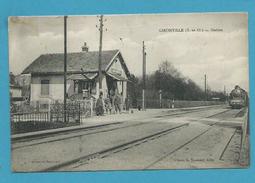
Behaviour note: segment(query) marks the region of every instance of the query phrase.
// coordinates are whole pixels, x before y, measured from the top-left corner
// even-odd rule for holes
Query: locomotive
[[[230,105],[232,109],[239,109],[244,107],[248,105],[248,95],[246,91],[237,85],[236,85],[234,89],[231,92],[229,98],[229,105]]]

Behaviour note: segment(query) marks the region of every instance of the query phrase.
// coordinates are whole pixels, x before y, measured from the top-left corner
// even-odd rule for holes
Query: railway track
[[[126,120],[125,121],[109,123],[107,124],[103,124],[95,126],[80,128],[70,130],[56,131],[52,130],[52,132],[44,133],[36,135],[31,135],[19,137],[12,136],[11,139],[12,139],[12,143],[15,143],[29,141],[34,140],[51,137],[62,135],[67,135],[67,134],[76,132],[77,133],[81,131],[90,131],[95,129],[99,129],[107,127],[125,123],[130,121]],[[149,117],[138,119],[141,120],[155,118],[160,118],[172,116],[177,116],[179,115],[191,113],[198,112],[208,109],[185,109],[184,110],[180,109],[180,111],[175,112],[175,111],[170,114],[163,114],[159,116]]]
[[[43,170],[41,171],[54,171],[61,168],[65,167],[78,162],[81,162],[80,166],[90,160],[97,158],[104,158],[112,154],[120,152],[139,145],[140,144],[159,138],[172,132],[183,127],[185,127],[189,125],[190,124],[186,123],[184,124],[169,128],[165,130],[154,133],[147,136],[136,139],[123,144],[117,145],[107,149],[102,150],[98,152],[94,153],[69,161],[50,167]]]
[[[206,117],[207,118],[212,118],[220,115],[228,112],[232,110],[231,109],[227,109],[227,110],[214,114]]]
[[[198,138],[205,134],[213,128],[213,126],[217,124],[219,122],[217,122],[213,124],[207,129],[194,137],[186,142],[182,144],[173,150],[166,154],[165,154],[159,158],[155,161],[151,163],[145,167],[144,168],[144,169],[148,169],[157,163],[161,161],[174,153],[183,148],[187,145],[191,143],[197,139]]]
[[[72,130],[68,129],[69,130],[55,131],[58,129],[54,129],[51,131],[46,133],[42,133],[29,135],[25,135],[20,137],[18,133],[18,136],[14,135],[11,137],[12,141],[12,143],[24,142],[34,140],[45,138],[57,136],[61,135],[65,135],[71,133],[82,131],[87,131],[91,130],[98,129],[114,125],[123,123],[121,122],[112,122],[114,123],[103,124],[81,128],[73,129]]]
[[[225,153],[225,152],[229,146],[229,145],[231,142],[233,138],[236,134],[237,133],[237,129],[235,129],[235,130],[228,142],[221,154],[219,159],[222,160],[223,160],[223,156]],[[241,146],[240,145],[240,147],[241,147]]]
[[[26,137],[22,138],[12,139],[12,150],[18,149],[30,146],[59,141],[83,136],[96,134],[99,133],[108,132],[121,129],[126,128],[144,125],[148,124],[150,123],[145,122],[141,122],[139,123],[121,126],[117,126],[119,125],[123,125],[125,122],[129,122],[127,121],[123,121],[121,122],[117,122],[106,124],[105,124],[98,126],[94,126],[83,129],[78,129],[67,131],[55,133],[46,134],[38,135],[34,137],[30,137],[26,138]],[[165,118],[165,117],[174,116],[179,116],[179,115],[191,113],[203,111],[205,109],[192,109],[192,110],[185,111],[187,110],[181,110],[181,112],[175,112],[171,114],[162,115],[160,119],[158,116],[154,117],[154,121],[159,121]],[[224,111],[219,114],[226,112],[227,111]],[[152,119],[150,118],[143,118],[146,119]],[[22,144],[23,141],[26,144]],[[51,139],[46,139],[49,138]]]
[[[190,123],[183,123],[180,125],[169,128],[160,129],[156,132],[150,132],[153,134],[146,135],[140,138],[138,136],[134,139],[126,142],[122,144],[114,144],[104,148],[107,149],[99,149],[92,153],[82,156],[66,161],[60,163],[44,169],[39,171],[57,171],[74,165],[74,168],[81,166],[84,164],[89,163],[89,161],[104,158],[126,150],[134,148],[140,145],[167,135],[188,126]],[[47,140],[47,138],[43,141],[37,142],[38,139],[34,139],[31,143],[25,144],[20,143],[14,144],[12,150],[13,150],[29,146],[38,145],[38,144],[54,142],[77,137],[99,133],[107,132],[125,128],[132,127],[139,127],[146,124],[152,124],[151,122],[147,123],[148,122],[143,122],[122,126],[125,122],[119,122],[111,125],[105,126],[101,128],[91,128],[85,131],[83,130],[81,134],[75,133],[71,136],[64,136],[70,134],[68,133],[62,133],[63,137],[59,138],[59,134],[55,135],[56,139]],[[178,145],[178,147],[172,150],[147,166],[143,169],[147,169],[149,168],[158,162],[163,160],[165,158],[176,152],[205,134],[213,128],[218,122],[208,125],[208,129],[203,131],[196,136],[188,140],[184,143]],[[161,118],[143,118],[146,119],[151,119],[151,121],[158,121],[163,120],[170,115],[169,114],[165,115],[162,115]],[[212,118],[227,112],[231,110],[228,109],[206,117],[208,118]],[[172,116],[177,116],[181,114],[186,114],[192,112],[190,111],[181,111],[170,114]],[[221,157],[226,150],[228,145],[227,145],[223,151]],[[199,112],[203,110],[191,110],[194,112]],[[65,169],[68,170],[73,170],[71,169]],[[69,132],[72,133],[73,131]]]
[[[60,141],[73,138],[77,138],[78,137],[90,135],[99,133],[108,132],[116,130],[125,128],[134,127],[142,125],[145,125],[149,123],[143,122],[141,123],[135,124],[123,126],[111,128],[109,129],[104,129],[100,130],[102,128],[95,128],[95,130],[99,130],[100,131],[92,131],[92,129],[83,131],[78,131],[83,133],[74,133],[74,131],[64,134],[60,134],[65,137],[58,137],[54,139],[54,138],[50,140],[40,141],[42,142],[37,142],[38,139],[33,139],[33,141],[30,140],[30,143],[25,145],[15,145],[15,142],[13,145],[12,150],[26,147],[36,145],[47,143],[56,142],[56,141]],[[70,134],[71,133],[74,135],[65,136],[69,134]],[[56,136],[55,134],[54,136]]]
[[[179,116],[179,115],[191,113],[198,112],[206,110],[209,110],[207,108],[203,108],[201,109],[193,109],[187,110],[183,109],[185,110],[180,110],[180,112],[176,113],[168,114],[164,114],[163,117],[175,116]],[[163,116],[161,115],[157,115],[159,116],[155,116],[155,118],[160,118]]]
[[[157,163],[168,157],[173,154],[179,150],[183,148],[187,145],[191,143],[200,137],[204,135],[208,132],[213,129],[214,126],[218,126],[216,125],[220,122],[216,122],[214,123],[209,125],[210,127],[206,130],[202,132],[196,136],[185,143],[184,143],[175,149],[166,154],[159,158],[155,161],[151,163],[143,169],[148,169]],[[232,135],[225,146],[221,153],[220,157],[219,158],[220,161],[223,161],[223,157],[225,153],[229,147],[234,137],[238,132],[240,130],[236,129]],[[228,109],[226,110],[212,115],[205,117],[207,118],[211,118],[216,117],[225,113],[226,113],[233,110],[232,109]],[[233,117],[238,117],[239,113],[243,111],[241,110]],[[239,154],[241,151],[241,144],[239,148]],[[240,158],[240,155],[236,161],[238,162]],[[232,151],[231,149],[230,151]]]
[[[87,155],[73,160],[69,161],[50,167],[43,170],[41,171],[56,171],[65,169],[71,170],[67,168],[65,168],[71,166],[72,168],[76,168],[84,165],[89,163],[89,161],[97,159],[105,158],[107,157],[115,154],[135,147],[152,140],[157,139],[161,137],[170,133],[172,133],[176,130],[189,125],[190,124],[186,123],[176,127],[161,131],[154,134],[131,141],[130,142],[119,145],[106,149],[102,150],[102,151]],[[213,126],[217,124],[218,122],[215,123],[211,125],[210,126],[210,127],[184,143],[179,145],[179,146],[168,153],[162,156],[145,167],[142,169],[149,169],[150,167],[166,158],[172,154],[183,148],[187,145],[194,141],[198,138],[205,134],[213,128]]]
[[[71,166],[74,168],[76,168],[85,164],[89,163],[89,161],[97,159],[105,158],[112,155],[116,153],[122,152],[126,150],[130,149],[152,140],[157,139],[163,136],[173,132],[178,129],[180,129],[185,126],[187,127],[190,123],[186,123],[179,126],[165,130],[158,132],[154,134],[131,141],[130,142],[119,145],[94,153],[81,157],[78,158],[71,161],[65,162],[49,168],[42,170],[45,171],[56,171],[60,169],[64,169],[66,167]],[[148,169],[155,164],[160,161],[181,149],[195,140],[205,134],[213,128],[219,122],[216,122],[207,126],[209,126],[208,128],[189,140],[179,146],[168,153],[159,158],[155,161],[151,163],[143,169]],[[230,111],[228,110],[221,112],[207,117],[211,118],[217,115],[217,114],[221,114]],[[229,143],[228,143],[226,147],[224,149],[222,153],[223,154],[227,147]]]

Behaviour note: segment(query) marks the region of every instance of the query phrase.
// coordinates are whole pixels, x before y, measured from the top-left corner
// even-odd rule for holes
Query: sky
[[[158,69],[158,65],[163,61],[169,61],[185,76],[196,82],[200,87],[204,88],[204,75],[207,74],[207,82],[210,89],[217,91],[223,91],[225,84],[227,92],[231,91],[236,84],[249,91],[248,72],[248,18],[246,13],[198,13],[196,14],[177,14],[109,15],[104,15],[103,50],[119,49],[131,73],[141,77],[142,73],[142,41],[144,41],[146,49],[147,73],[151,73]],[[10,71],[15,74],[19,74],[31,63],[42,54],[51,53],[63,53],[63,40],[64,18],[61,16],[48,16],[43,17],[9,17],[9,57]],[[94,51],[99,49],[99,33],[97,25],[99,25],[99,16],[68,16],[67,21],[67,52],[80,52],[82,46],[86,41],[90,51]]]

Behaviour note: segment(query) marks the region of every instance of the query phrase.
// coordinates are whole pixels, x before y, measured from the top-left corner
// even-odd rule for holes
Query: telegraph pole
[[[159,93],[159,107],[162,108],[162,90],[160,88]]]
[[[224,84],[224,101],[226,102],[227,97],[226,96],[226,86]]]
[[[143,40],[142,54],[143,56],[143,83],[142,98],[142,108],[144,111],[146,107],[145,104],[145,97],[146,81],[146,58],[145,45]]]
[[[102,89],[102,70],[101,66],[102,62],[102,46],[103,30],[103,15],[100,15],[99,22],[100,22],[99,29],[100,34],[99,47],[99,62],[98,66],[99,76],[99,91],[103,90]]]
[[[67,67],[67,16],[64,16],[64,121],[66,124],[66,83]]]
[[[205,81],[204,86],[205,92],[204,90],[205,94],[205,101],[207,101],[207,77],[205,73],[204,78],[204,83]]]

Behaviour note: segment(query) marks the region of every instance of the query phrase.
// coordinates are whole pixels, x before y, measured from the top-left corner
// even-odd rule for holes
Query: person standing
[[[103,115],[104,113],[104,105],[103,96],[103,92],[100,92],[99,97],[96,102],[96,115],[99,116]]]
[[[121,99],[120,95],[116,93],[114,99],[114,104],[116,113],[119,113],[117,112],[121,113]]]
[[[112,109],[113,109],[113,112],[117,111],[115,109],[115,92],[112,88],[110,91],[110,96],[109,96]]]
[[[110,97],[108,93],[107,96],[104,101],[105,102],[105,106],[106,112],[107,114],[111,114],[112,107]]]
[[[130,106],[129,95],[127,95],[127,97],[125,99],[125,107],[126,111],[129,111]]]

